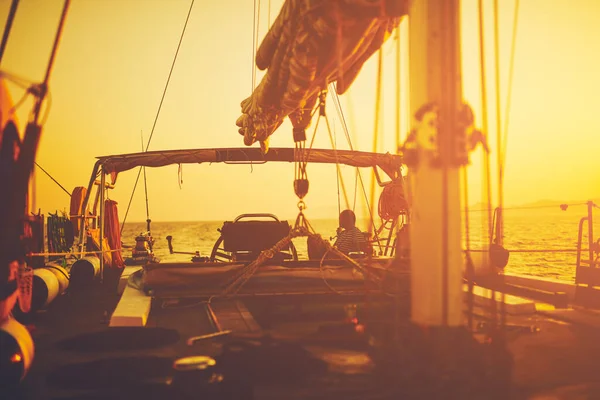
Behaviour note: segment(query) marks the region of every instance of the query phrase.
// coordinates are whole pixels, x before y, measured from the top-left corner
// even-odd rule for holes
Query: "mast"
[[[414,124],[411,154],[407,154],[413,196],[410,234],[412,271],[411,276],[411,321],[420,326],[444,326],[457,327],[462,325],[463,292],[462,288],[463,262],[461,247],[461,229],[459,168],[464,158],[465,146],[459,144],[465,134],[459,115],[462,105],[459,16],[461,0],[413,0],[409,10],[410,105]]]

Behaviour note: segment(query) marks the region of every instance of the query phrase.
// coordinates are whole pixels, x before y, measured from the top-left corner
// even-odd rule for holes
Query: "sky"
[[[96,156],[140,151],[150,135],[190,3],[186,0],[73,0],[71,4],[50,82],[50,102],[36,161],[69,191],[88,183]],[[596,198],[600,195],[596,140],[600,122],[596,117],[600,86],[600,41],[600,2],[593,0],[520,0],[505,171],[505,204],[520,204],[546,199],[566,201]],[[259,42],[281,7],[281,0],[255,2],[239,0],[204,1],[196,0],[152,137],[149,150],[208,147],[243,147],[235,122],[240,114],[240,102],[252,92],[253,31],[257,26]],[[293,190],[293,164],[243,165],[184,165],[181,184],[177,166],[147,170],[149,214],[154,221],[207,220],[229,220],[244,212],[269,212],[288,218],[295,215],[297,202]],[[39,83],[43,78],[63,2],[59,0],[21,0],[2,64],[1,69]],[[383,94],[378,152],[396,152],[396,117],[400,114],[403,139],[410,126],[407,98],[407,21],[400,26],[401,60],[401,82],[396,79],[397,42],[392,36],[382,48]],[[354,148],[371,152],[373,145],[378,57],[374,56],[365,64],[356,82],[341,100]],[[481,91],[477,12],[477,0],[462,1],[462,50],[464,99],[474,108],[477,125],[481,127]],[[335,166],[309,166],[308,217],[335,217],[339,206]],[[492,140],[493,184],[496,188],[496,130],[493,43],[493,1],[484,0],[489,132]],[[505,118],[515,1],[501,0],[499,12],[501,121]],[[45,213],[69,209],[69,196],[38,169],[36,176],[37,207]],[[470,204],[483,200],[482,151],[473,152],[469,169]],[[116,188],[108,196],[119,203],[122,220],[138,173],[132,170],[121,175]],[[146,220],[143,181],[139,183],[127,221]],[[293,147],[290,124],[286,122],[271,138],[272,147]],[[341,123],[329,98],[329,112],[338,148],[347,148]],[[360,188],[355,192],[353,171],[343,173],[351,204],[361,205],[364,196]],[[324,124],[320,124],[314,147],[331,148]],[[20,123],[26,121],[33,102],[27,100],[16,110]],[[11,1],[0,0],[0,21],[6,21]],[[8,84],[14,101],[24,96],[22,88]],[[397,87],[401,89],[401,105],[395,102]]]

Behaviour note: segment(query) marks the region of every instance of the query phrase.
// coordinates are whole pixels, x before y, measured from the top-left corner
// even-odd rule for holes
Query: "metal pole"
[[[38,129],[30,129],[29,132],[34,132],[37,134],[28,140],[24,139],[24,143],[27,141],[31,141],[35,147],[31,150],[23,145],[25,151],[31,151],[34,159],[41,132],[41,127],[38,126],[38,121],[41,109],[41,107],[46,95],[50,76],[57,52],[65,21],[70,2],[70,0],[65,0],[54,42],[43,81],[39,87],[40,91],[36,94],[37,98],[33,108],[33,120],[27,125],[36,126]],[[36,178],[35,170],[34,170],[32,165],[30,172],[29,180],[31,197],[30,198],[32,211],[35,212],[37,207]],[[28,132],[26,129],[26,136]]]
[[[500,108],[500,82],[499,59],[500,55],[499,44],[499,33],[498,10],[498,0],[494,0],[494,38],[495,60],[495,74],[496,108],[496,116],[497,150],[496,149],[498,172],[498,207],[496,237],[496,243],[499,245],[503,245],[503,201],[504,197],[503,190],[504,167],[502,139],[501,113]]]
[[[587,204],[588,208],[588,244],[589,264],[590,268],[595,267],[594,260],[594,253],[593,249],[594,249],[593,226],[593,202],[589,200]]]
[[[82,226],[79,232],[79,240],[80,252],[83,252],[85,245],[85,228],[87,221],[87,214],[88,206],[92,190],[93,190],[95,180],[97,176],[98,172],[100,168],[100,161],[97,161],[94,166],[91,176],[83,202],[82,207]],[[79,257],[82,258],[83,254]]]
[[[39,94],[36,103],[34,107],[34,112],[33,123],[37,124],[42,103],[45,97],[47,91],[47,87],[57,52],[58,47],[60,40],[70,2],[70,0],[65,0],[58,27],[50,56],[47,67],[45,76],[41,86],[42,91]]]
[[[99,229],[99,234],[100,264],[100,282],[103,283],[104,281],[104,231],[104,224],[105,198],[105,194],[106,174],[103,168],[101,172],[100,195],[100,209],[98,217]]]
[[[588,217],[584,217],[580,219],[578,227],[578,238],[577,245],[576,268],[576,275],[575,279],[576,281],[576,285],[580,284],[582,280],[580,277],[581,258],[582,246],[583,226],[584,222],[588,221]],[[589,214],[589,208],[588,210],[588,216]]]
[[[0,65],[2,60],[7,43],[8,39],[16,13],[17,8],[18,6],[19,0],[12,0],[11,6],[5,27],[2,39],[0,43]]]
[[[461,218],[459,176],[459,168],[455,161],[456,139],[458,120],[457,114],[462,104],[459,21],[460,0],[416,0],[411,3],[409,15],[410,106],[414,125],[416,162],[410,166],[413,194],[410,235],[411,251],[411,320],[419,326],[461,326],[463,302],[462,278],[463,262],[461,248]]]

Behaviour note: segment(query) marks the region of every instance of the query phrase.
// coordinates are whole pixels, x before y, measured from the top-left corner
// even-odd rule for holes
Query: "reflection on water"
[[[586,215],[586,206],[574,206],[563,212],[558,209],[505,209],[504,226],[504,246],[510,250],[548,250],[534,253],[518,252],[511,253],[507,271],[574,281],[576,253],[552,252],[557,249],[575,249],[577,244],[578,226],[580,218]],[[173,246],[175,251],[198,252],[204,256],[209,256],[215,242],[220,235],[217,230],[224,222],[152,222],[152,231],[155,241],[155,254],[163,261],[190,261],[190,255],[169,254],[166,238],[167,234],[173,236]],[[470,246],[474,249],[480,248],[488,241],[486,212],[474,211],[469,213]],[[312,227],[326,239],[334,236],[337,225],[337,219],[311,221]],[[135,236],[145,230],[145,223],[126,223],[122,238],[125,244],[133,245]],[[300,258],[306,258],[306,238],[296,238],[294,242]],[[600,214],[595,216],[594,233],[597,238],[600,234]],[[587,248],[587,227],[584,223],[583,248]],[[357,224],[361,229],[366,230],[367,221]]]

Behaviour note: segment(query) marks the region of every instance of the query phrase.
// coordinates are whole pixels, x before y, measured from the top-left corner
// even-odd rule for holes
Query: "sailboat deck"
[[[216,301],[210,306],[220,324],[216,326],[205,303],[194,299],[154,299],[146,328],[108,328],[108,318],[120,299],[114,289],[96,288],[85,293],[61,295],[46,311],[30,316],[36,347],[36,359],[24,382],[18,399],[72,399],[191,398],[173,390],[168,383],[174,359],[201,354],[218,358],[224,343],[233,338],[259,338],[266,334],[281,340],[299,340],[317,361],[310,371],[302,370],[302,362],[290,356],[288,365],[275,368],[266,360],[261,360],[261,369],[247,370],[256,382],[253,390],[255,399],[310,398],[396,398],[393,383],[379,375],[368,350],[355,337],[335,331],[335,323],[344,319],[343,305],[348,300],[333,293],[328,299],[304,297],[301,308],[294,302],[263,301],[254,297]],[[554,398],[564,399],[595,398],[600,394],[597,373],[600,363],[600,344],[598,340],[600,317],[597,313],[575,310],[545,310],[532,314],[507,316],[506,339],[513,361],[511,399],[531,399]],[[373,327],[386,315],[385,307],[375,296],[363,304],[366,315],[374,314]],[[233,333],[199,340],[190,346],[188,338],[228,330]],[[487,328],[486,311],[480,308],[476,322],[483,331]],[[292,376],[268,380],[274,369]]]

